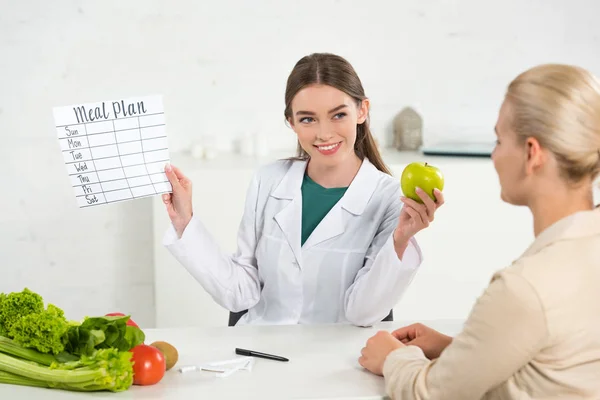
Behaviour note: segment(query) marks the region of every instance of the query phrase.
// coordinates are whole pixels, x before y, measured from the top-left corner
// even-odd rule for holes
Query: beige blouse
[[[408,346],[395,351],[386,358],[383,371],[388,395],[394,399],[570,399],[579,398],[600,399],[600,209],[577,213],[559,221],[541,233],[523,255],[509,267],[495,274],[489,286],[478,299],[461,332],[436,360],[429,361],[418,347]]]

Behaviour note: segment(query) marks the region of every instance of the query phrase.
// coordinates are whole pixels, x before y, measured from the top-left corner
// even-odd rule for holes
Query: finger
[[[419,336],[411,340],[407,343],[407,345],[411,345],[419,347],[427,341],[427,338],[424,336]]]
[[[181,187],[179,180],[176,175],[174,171],[174,167],[172,165],[168,164],[165,167],[165,174],[167,177],[173,188],[173,190],[175,190]]]
[[[423,225],[428,226],[430,221],[430,219],[427,213],[427,208],[425,204],[420,204],[415,201],[415,200],[408,198],[403,198],[402,201],[407,205],[408,205],[420,214]]]
[[[410,207],[406,207],[406,211],[416,223],[420,225],[424,224],[423,220],[419,212]]]
[[[425,207],[424,207],[417,210],[419,213],[421,217],[422,222],[425,227],[429,226],[430,220],[430,218]]]
[[[172,199],[170,194],[163,194],[162,197],[162,199],[167,209],[167,211],[169,211],[173,208]]]
[[[403,196],[402,198],[401,196],[401,200],[405,205],[409,206],[415,210],[418,211],[421,209],[425,209],[427,207],[423,204],[421,204],[414,200],[410,198],[406,197]]]
[[[434,189],[434,195],[436,199],[436,203],[438,208],[444,204],[445,200],[442,192],[438,189]]]
[[[359,357],[358,361],[361,366],[365,368],[366,368],[366,358],[364,356],[360,356],[362,357]]]
[[[397,339],[403,342],[413,340],[415,336],[414,331],[415,333],[414,325],[410,325],[395,330],[392,332],[392,336],[393,336]]]
[[[404,208],[406,212],[410,215],[413,220],[419,224],[424,224],[420,213],[413,208],[412,206],[407,203],[403,208]],[[409,199],[408,199],[406,200],[411,200]]]
[[[426,208],[426,214],[429,220],[429,221],[433,221],[434,217],[434,214],[437,207],[436,204],[425,191],[420,188],[417,188],[416,192],[417,194],[421,199]]]
[[[180,169],[174,166],[173,165],[173,170],[175,174],[175,175],[179,181],[180,185],[186,190],[191,188],[191,180],[186,176],[182,173]]]
[[[364,346],[361,350],[361,355],[362,357],[366,357],[367,353],[367,348],[365,347]]]
[[[177,216],[177,213],[176,213],[171,200],[170,197],[165,200],[165,196],[163,194],[163,200],[165,204],[167,212],[170,218],[173,218]]]
[[[177,178],[181,181],[188,181],[188,178],[182,173],[180,169],[174,166],[172,166],[172,168]]]

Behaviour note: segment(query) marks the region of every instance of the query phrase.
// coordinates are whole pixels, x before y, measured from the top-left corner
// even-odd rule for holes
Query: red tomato
[[[164,376],[166,368],[166,361],[161,351],[154,347],[142,344],[135,347],[130,351],[133,353],[132,361],[134,362],[133,368],[135,385],[152,385],[158,383]]]
[[[139,328],[139,327],[131,318],[127,321],[126,325],[133,326]],[[107,316],[125,316],[125,314],[116,312],[118,313],[111,313],[104,315]]]

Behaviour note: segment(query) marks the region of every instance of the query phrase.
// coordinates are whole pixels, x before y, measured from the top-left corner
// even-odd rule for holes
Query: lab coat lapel
[[[306,161],[294,161],[290,168],[280,183],[270,196],[288,202],[274,217],[276,221],[283,233],[297,261],[298,265],[301,265],[301,237],[302,215],[302,206],[301,185],[306,166]]]
[[[302,248],[305,250],[325,241],[333,238],[342,234],[345,230],[344,211],[340,204],[341,200],[337,204],[336,203],[315,228],[307,239]]]
[[[302,248],[308,249],[318,244],[339,236],[345,232],[348,213],[355,215],[361,215],[374,192],[378,181],[378,170],[370,163],[368,159],[365,159],[343,197],[332,208],[310,235]]]

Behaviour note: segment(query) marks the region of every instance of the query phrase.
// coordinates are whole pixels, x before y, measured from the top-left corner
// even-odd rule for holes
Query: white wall
[[[342,1],[336,0],[270,1],[115,1],[0,1],[0,178],[3,186],[0,201],[0,291],[18,290],[29,285],[63,307],[74,318],[116,309],[134,313],[139,322],[149,327],[155,323],[152,264],[151,199],[79,211],[62,162],[50,112],[53,106],[156,93],[164,95],[170,145],[174,151],[181,151],[203,136],[214,136],[220,149],[228,149],[236,136],[259,131],[267,135],[272,148],[293,148],[293,133],[284,126],[282,117],[285,80],[294,63],[306,53],[329,50],[347,57],[355,66],[372,101],[372,126],[381,143],[389,143],[391,118],[404,106],[411,105],[424,115],[426,142],[445,137],[490,137],[503,88],[514,75],[537,62],[579,63],[600,75],[600,30],[595,17],[600,14],[600,3],[594,0],[507,0],[500,2],[469,0]]]

